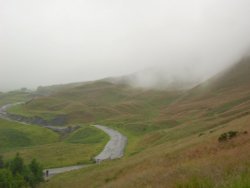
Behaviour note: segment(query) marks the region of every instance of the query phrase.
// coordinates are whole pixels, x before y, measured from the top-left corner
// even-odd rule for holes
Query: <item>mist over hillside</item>
[[[210,79],[209,83],[217,77],[221,77],[226,74],[232,69],[234,70],[233,74],[241,73],[243,71],[238,69],[236,70],[233,69],[239,65],[237,64],[243,64],[247,65],[250,58],[249,53],[246,54],[234,62],[229,62],[227,66],[220,67],[216,70],[209,72],[209,70],[205,70],[198,66],[193,69],[191,65],[181,66],[176,67],[156,66],[144,69],[144,70],[121,76],[103,78],[96,80],[76,82],[70,83],[66,83],[51,85],[44,85],[40,86],[35,89],[37,94],[42,95],[49,95],[53,93],[63,91],[66,89],[72,89],[76,87],[100,81],[106,81],[115,84],[123,84],[128,85],[134,88],[138,88],[158,90],[187,90],[204,83],[203,82]],[[247,71],[249,67],[245,67],[245,71]],[[26,89],[25,87],[20,90]],[[244,67],[240,69],[244,69]]]
[[[190,187],[229,188],[250,187],[249,169],[250,149],[249,125],[250,117],[250,57],[245,57],[206,80],[201,82],[201,77],[194,77],[193,70],[182,67],[165,75],[161,70],[152,68],[127,76],[102,79],[94,81],[40,87],[34,92],[24,89],[16,91],[0,94],[0,104],[4,105],[21,101],[26,101],[7,108],[3,106],[1,114],[6,120],[0,120],[0,138],[2,146],[2,153],[7,159],[19,152],[26,162],[35,157],[46,167],[67,167],[71,165],[92,164],[83,169],[59,175],[41,184],[44,188],[67,187],[142,187],[183,188]],[[122,159],[102,161],[100,165],[93,164],[93,159],[108,140],[108,135],[101,131],[96,130],[92,125],[106,125],[127,137],[127,144]],[[61,132],[53,133],[44,128],[49,127]],[[199,79],[199,83],[192,82]]]
[[[170,67],[164,66],[157,66],[149,68],[130,74],[122,76],[106,78],[102,80],[108,81],[112,83],[122,84],[126,84],[135,87],[143,88],[147,89],[168,90],[187,90],[200,84],[207,80],[208,80],[216,76],[216,78],[230,72],[231,69],[233,69],[235,75],[235,72],[239,72],[240,75],[241,70],[234,70],[234,68],[240,64],[248,64],[250,57],[247,52],[245,55],[238,59],[234,61],[230,62],[225,66],[222,67],[218,66],[217,70],[210,71],[209,69],[203,69],[204,67],[197,65],[195,67],[189,64],[174,67],[168,66]],[[244,70],[247,71],[248,69]]]
[[[70,0],[0,0],[0,188],[35,187],[40,182],[39,188],[146,188],[250,188],[250,151],[250,95],[250,0]]]
[[[175,85],[173,80],[185,79],[192,83],[195,78],[202,79],[210,77],[241,58],[250,46],[250,24],[249,20],[250,14],[250,2],[246,0],[231,1],[225,0],[197,0],[183,1],[179,0],[173,1],[160,0],[114,1],[107,2],[95,1],[73,1],[63,0],[59,2],[55,0],[42,2],[30,0],[23,2],[16,0],[2,0],[0,4],[0,52],[1,67],[0,72],[0,91],[6,91],[26,87],[34,89],[39,86],[96,80],[108,77],[114,77],[131,74],[152,67],[159,77],[152,76],[149,70],[144,74],[138,74],[131,85],[142,85],[149,88],[153,85]],[[160,83],[167,82],[167,84]]]

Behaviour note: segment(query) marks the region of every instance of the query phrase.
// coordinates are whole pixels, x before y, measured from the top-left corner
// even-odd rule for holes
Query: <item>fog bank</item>
[[[40,85],[45,85],[65,83],[99,79],[105,77],[124,75],[139,71],[139,85],[150,87],[155,85],[157,79],[166,82],[174,78],[187,81],[199,81],[207,78],[238,60],[250,49],[250,21],[250,0],[244,0],[132,0],[111,0],[107,1],[95,0],[76,0],[72,1],[66,0],[25,0],[21,1],[15,0],[0,0],[0,91],[4,91],[24,87],[34,88]],[[144,70],[151,70],[146,74]]]

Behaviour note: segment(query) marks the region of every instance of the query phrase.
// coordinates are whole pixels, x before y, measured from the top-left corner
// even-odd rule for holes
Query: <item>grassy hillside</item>
[[[80,83],[75,83],[63,84],[48,86],[39,86],[37,89],[36,94],[39,95],[45,96],[48,95],[62,91],[69,90],[75,87],[89,83],[91,82],[78,82]]]
[[[248,135],[242,135],[226,143],[218,143],[217,139],[220,134],[229,130],[250,130],[249,123],[250,117],[245,118],[235,121],[227,125],[227,127],[211,133],[208,131],[202,136],[194,135],[189,132],[189,136],[176,138],[168,141],[169,134],[164,135],[160,138],[165,140],[165,141],[141,152],[118,161],[112,161],[104,163],[99,166],[94,166],[90,168],[61,175],[54,178],[48,183],[44,184],[42,187],[123,187],[174,187],[179,188],[183,187],[188,188],[210,187],[213,188],[218,187],[222,188],[231,187],[237,188],[250,186],[249,171],[249,157],[250,141]]]
[[[250,81],[249,77],[250,73],[250,59],[245,59],[230,69],[195,88],[180,95],[179,94],[174,97],[170,97],[169,92],[147,91],[137,97],[128,97],[124,98],[115,96],[113,101],[107,102],[113,110],[120,113],[111,113],[110,116],[97,119],[99,123],[103,123],[119,130],[128,136],[129,140],[125,158],[117,161],[109,161],[100,165],[81,170],[60,175],[54,178],[48,183],[41,186],[44,187],[171,187],[182,188],[213,187],[224,188],[229,187],[233,188],[250,187],[249,169],[250,171],[249,158],[250,140],[248,135],[250,130]],[[230,131],[239,131],[238,135],[234,138],[224,142],[218,142],[218,138],[224,133]],[[97,106],[105,104],[105,96],[100,99],[102,92],[101,88],[96,95],[93,94]],[[92,108],[93,104],[86,99],[84,103],[86,106]],[[119,109],[122,102],[122,109],[127,109],[127,113]],[[129,101],[133,98],[133,106]],[[112,93],[107,93],[108,97]]]
[[[49,95],[36,98],[23,105],[10,109],[10,112],[26,116],[38,116],[48,120],[62,115],[67,118],[67,124],[86,124],[97,123],[109,126],[120,131],[128,137],[128,142],[125,158],[115,161],[108,161],[99,165],[53,178],[50,182],[43,185],[45,187],[171,187],[181,188],[188,187],[194,188],[201,187],[250,187],[249,170],[249,157],[250,142],[249,138],[250,124],[250,69],[250,59],[246,58],[226,71],[188,91],[166,91],[146,90],[130,87],[126,85],[110,83],[104,80],[75,85],[69,89],[61,87]],[[107,139],[88,126],[68,137],[65,141],[52,145],[30,148],[22,152],[26,158],[36,156],[48,166],[80,163],[87,158],[79,160],[81,155],[90,158],[90,153],[96,153]],[[232,131],[239,131],[236,137],[220,144],[217,139],[223,134]],[[37,153],[39,149],[44,154],[40,157]],[[79,152],[82,145],[88,149]]]
[[[93,127],[87,126],[89,127],[84,127],[71,134],[66,140],[69,143],[75,143],[88,144],[105,143],[109,140],[109,136],[105,133],[99,130],[94,127]]]
[[[130,119],[143,119],[147,116],[149,118],[157,113],[156,110],[162,106],[165,106],[177,98],[180,94],[179,92],[171,91],[157,91],[137,89],[124,85],[118,85],[102,81],[99,81],[87,84],[67,90],[61,91],[49,96],[37,98],[23,105],[14,107],[8,111],[11,113],[27,116],[38,116],[47,119],[52,119],[59,116],[65,116],[68,124],[81,123],[90,123],[114,118],[123,119],[125,118]]]
[[[22,102],[30,100],[33,96],[34,94],[30,92],[19,90],[15,91],[13,91],[5,93],[0,93],[0,106],[2,106],[6,104],[11,103]]]
[[[103,81],[98,81],[76,87],[70,90],[66,90],[55,93],[49,96],[37,98],[23,105],[16,106],[8,111],[8,112],[30,117],[33,116],[38,116],[47,119],[52,119],[60,115],[67,117],[67,122],[69,125],[82,124],[100,124],[107,125],[119,130],[130,138],[128,140],[129,144],[126,150],[128,156],[145,149],[137,144],[144,135],[153,131],[159,130],[172,127],[178,125],[178,121],[170,118],[158,119],[156,118],[162,109],[177,99],[181,94],[181,92],[175,91],[160,91],[137,89],[124,85],[114,84]]]
[[[50,143],[57,141],[58,141],[59,137],[57,134],[48,129],[37,126],[27,125],[22,124],[1,119],[0,120],[0,152],[8,151],[11,150],[15,150],[19,148],[38,145]]]
[[[57,167],[73,165],[80,164],[85,164],[92,163],[92,158],[100,152],[109,139],[108,135],[98,129],[94,127],[83,127],[72,133],[67,137],[63,140],[59,140],[59,135],[53,132],[48,129],[37,126],[28,125],[24,125],[17,123],[10,122],[0,119],[0,142],[1,154],[7,159],[12,158],[18,152],[22,156],[24,160],[28,162],[33,158],[35,158],[45,167]]]

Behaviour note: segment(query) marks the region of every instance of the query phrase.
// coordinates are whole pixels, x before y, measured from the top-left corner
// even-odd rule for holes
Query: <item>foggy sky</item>
[[[40,85],[47,85],[98,79],[105,77],[122,75],[140,71],[152,67],[158,67],[161,71],[162,76],[170,73],[176,76],[185,74],[185,79],[189,77],[204,79],[219,71],[228,65],[236,61],[250,49],[250,0],[244,0],[109,0],[0,0],[0,90],[4,91],[24,87],[34,88]]]

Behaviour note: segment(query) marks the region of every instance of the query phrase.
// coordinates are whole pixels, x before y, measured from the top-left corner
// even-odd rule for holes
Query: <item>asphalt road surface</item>
[[[110,136],[110,140],[109,141],[106,145],[101,153],[95,157],[95,159],[97,163],[102,161],[104,160],[108,160],[108,159],[112,160],[117,158],[121,158],[123,155],[125,147],[127,142],[127,138],[117,131],[112,129],[105,126],[99,125],[92,125],[95,127],[100,129],[106,133]]]

